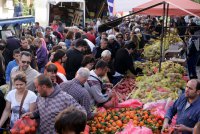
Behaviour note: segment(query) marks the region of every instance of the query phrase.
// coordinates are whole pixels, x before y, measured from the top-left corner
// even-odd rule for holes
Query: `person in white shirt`
[[[16,76],[14,79],[14,83],[15,89],[9,91],[6,97],[6,106],[3,113],[1,118],[0,121],[0,129],[2,126],[8,118],[11,112],[12,111],[10,123],[10,127],[12,128],[15,122],[19,119],[21,115],[27,112],[31,112],[35,110],[37,95],[36,97],[35,93],[29,90],[27,90],[26,85],[26,76],[23,72],[21,73],[16,75]],[[22,105],[21,112],[20,110],[20,106],[22,101],[24,97],[26,97],[25,98]]]

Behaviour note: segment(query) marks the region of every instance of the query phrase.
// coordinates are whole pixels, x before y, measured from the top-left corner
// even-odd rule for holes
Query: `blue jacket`
[[[198,99],[191,104],[186,110],[185,107],[187,103],[187,97],[186,99],[185,94],[181,95],[183,96],[180,96],[170,108],[167,112],[165,116],[165,118],[167,118],[171,120],[176,113],[177,115],[177,119],[176,124],[182,124],[188,127],[193,128],[194,128],[195,124],[199,121],[200,121],[200,97],[198,97]],[[187,132],[182,132],[182,134],[191,134],[193,133]]]
[[[17,64],[16,60],[13,60],[9,62],[6,69],[6,83],[9,83],[10,79],[11,70],[15,67],[19,65]]]

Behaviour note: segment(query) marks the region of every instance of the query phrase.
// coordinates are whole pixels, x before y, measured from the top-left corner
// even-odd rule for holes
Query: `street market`
[[[0,0],[0,45],[0,134],[122,134],[200,134],[200,12],[200,1],[196,0],[143,0],[139,1],[131,0],[101,0],[46,0],[42,1],[32,0]]]

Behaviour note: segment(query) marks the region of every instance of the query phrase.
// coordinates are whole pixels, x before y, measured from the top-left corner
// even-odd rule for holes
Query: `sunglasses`
[[[22,61],[23,64],[27,63],[25,64],[30,64],[32,62],[28,61]]]

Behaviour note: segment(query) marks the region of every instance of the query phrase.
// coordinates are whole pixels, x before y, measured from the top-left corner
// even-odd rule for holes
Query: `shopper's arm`
[[[11,110],[11,102],[8,102],[7,100],[6,105],[6,106],[1,117],[0,124],[0,129],[2,127],[5,122],[8,118],[10,114]]]

